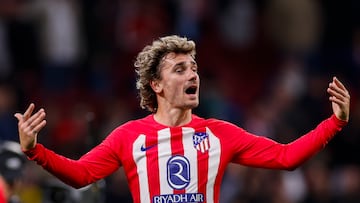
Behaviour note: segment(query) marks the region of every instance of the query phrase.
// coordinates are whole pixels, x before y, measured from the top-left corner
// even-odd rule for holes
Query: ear
[[[150,83],[151,88],[152,88],[155,93],[160,93],[162,91],[162,87],[158,80],[151,80]]]

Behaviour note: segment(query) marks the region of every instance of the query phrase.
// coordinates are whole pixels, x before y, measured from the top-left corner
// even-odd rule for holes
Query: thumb
[[[14,116],[15,117],[16,117],[19,122],[22,121],[23,121],[23,115],[19,113],[15,113]]]

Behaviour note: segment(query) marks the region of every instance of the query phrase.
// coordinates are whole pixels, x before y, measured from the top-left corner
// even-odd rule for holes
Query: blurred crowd
[[[225,174],[221,192],[221,203],[351,203],[360,202],[360,111],[360,18],[358,1],[309,0],[132,0],[0,0],[0,141],[18,141],[17,124],[13,114],[23,110],[32,102],[46,110],[48,124],[39,136],[39,142],[61,154],[76,159],[104,139],[113,128],[129,120],[149,114],[140,108],[135,85],[135,74],[133,65],[136,55],[145,45],[162,36],[176,34],[193,39],[197,45],[197,59],[201,79],[200,106],[193,111],[202,117],[214,117],[230,121],[253,133],[269,137],[283,143],[289,142],[305,133],[331,114],[331,108],[326,89],[333,76],[337,76],[350,91],[351,99],[350,124],[330,142],[326,148],[295,171],[278,171],[249,168],[231,164]],[[122,169],[100,182],[78,191],[63,185],[29,160],[23,163],[23,173],[17,173],[22,183],[12,187],[11,194],[23,203],[29,203],[132,202]]]

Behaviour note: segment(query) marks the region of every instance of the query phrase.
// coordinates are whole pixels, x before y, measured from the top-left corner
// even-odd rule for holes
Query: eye
[[[177,73],[182,73],[184,70],[184,68],[178,67],[180,68],[176,68],[175,71]]]

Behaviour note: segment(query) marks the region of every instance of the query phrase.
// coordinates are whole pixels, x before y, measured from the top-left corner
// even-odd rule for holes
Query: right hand
[[[348,122],[349,118],[350,106],[350,95],[348,91],[342,83],[335,77],[333,77],[333,81],[329,84],[327,91],[330,95],[329,99],[332,103],[332,105],[333,111],[337,118],[344,121]]]
[[[19,137],[21,148],[24,152],[25,151],[32,149],[36,146],[37,140],[37,136],[40,131],[40,130],[44,128],[46,124],[45,116],[46,116],[45,110],[41,108],[41,109],[32,115],[32,114],[34,110],[35,106],[32,102],[27,109],[24,114],[19,113],[15,113],[15,117],[17,118],[18,122],[18,127]]]

